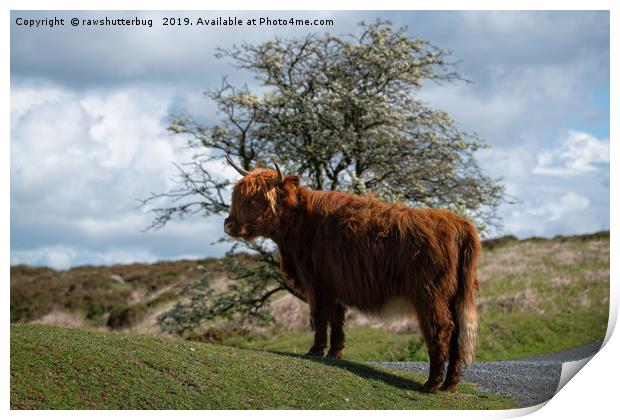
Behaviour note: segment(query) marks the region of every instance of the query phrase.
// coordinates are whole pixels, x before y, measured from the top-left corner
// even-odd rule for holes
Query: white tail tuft
[[[473,360],[476,350],[478,341],[477,326],[477,311],[475,305],[467,305],[459,315],[459,335],[458,342],[460,353],[465,365],[469,365]]]

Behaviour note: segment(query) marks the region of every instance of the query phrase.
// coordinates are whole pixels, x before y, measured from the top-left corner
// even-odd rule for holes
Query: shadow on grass
[[[284,356],[299,358],[334,367],[345,370],[366,379],[377,380],[381,381],[387,384],[401,389],[421,392],[425,392],[421,383],[392,374],[372,367],[364,364],[349,361],[326,357],[308,356],[289,352],[275,351],[270,351],[266,350],[266,352]]]

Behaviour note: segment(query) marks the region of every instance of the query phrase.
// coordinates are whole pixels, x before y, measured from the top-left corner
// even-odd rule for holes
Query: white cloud
[[[11,131],[11,180],[14,204],[18,206],[23,202],[28,204],[26,210],[42,205],[48,212],[63,213],[80,212],[104,214],[122,208],[127,209],[135,207],[135,201],[152,190],[158,191],[172,186],[171,178],[176,173],[172,163],[187,160],[190,154],[178,140],[174,144],[166,131],[167,110],[170,95],[138,89],[119,89],[109,92],[88,92],[82,95],[56,88],[46,101],[35,100],[36,90],[13,86],[11,99],[17,104]],[[30,100],[30,107],[23,105]]]
[[[491,148],[479,150],[476,155],[482,165],[489,175],[502,178],[507,181],[518,181],[529,176],[531,171],[531,167],[534,163],[535,159],[530,149],[519,145],[507,147],[496,146]]]
[[[175,186],[173,179],[177,172],[172,162],[189,162],[192,153],[180,137],[171,137],[166,130],[169,106],[173,97],[172,92],[155,89],[121,88],[105,91],[94,90],[78,93],[55,86],[17,84],[12,87],[11,164],[11,199],[12,261],[39,263],[59,267],[92,261],[104,263],[120,262],[142,258],[150,261],[157,258],[185,255],[211,255],[223,252],[223,246],[210,246],[222,233],[221,218],[204,219],[192,216],[180,222],[172,222],[165,229],[144,234],[143,230],[151,223],[153,215],[138,206],[138,200],[154,192],[163,192]],[[221,163],[209,163],[215,172],[225,174],[231,171]],[[122,256],[126,248],[128,257]]]
[[[60,101],[65,100],[71,95],[65,91],[57,87],[41,82],[33,82],[28,85],[22,87],[18,90],[11,91],[10,106],[11,107],[10,116],[11,126],[14,126],[15,123],[28,112],[41,106]]]
[[[513,234],[521,238],[535,236],[550,237],[558,235],[567,235],[588,233],[609,229],[609,218],[608,201],[597,199],[594,195],[599,191],[592,193],[578,188],[580,193],[563,191],[564,187],[557,190],[549,189],[534,189],[528,194],[521,196],[523,202],[510,206],[504,206],[501,213],[504,221],[504,234]]]
[[[478,152],[479,160],[485,172],[494,177],[500,177],[505,184],[507,193],[516,199],[516,203],[500,205],[499,214],[504,225],[501,232],[492,232],[493,236],[504,234],[513,234],[519,237],[538,236],[554,236],[558,234],[574,234],[609,229],[609,166],[599,164],[605,161],[605,154],[599,146],[606,141],[601,141],[589,134],[572,130],[563,135],[558,142],[560,146],[551,154],[554,158],[553,175],[571,173],[570,179],[564,176],[549,176],[549,171],[540,171],[540,156],[550,152],[544,150],[544,143],[530,141],[507,146],[498,146]]]
[[[50,267],[59,270],[64,270],[86,261],[90,264],[95,265],[126,264],[138,262],[143,262],[147,263],[157,261],[157,258],[147,250],[143,249],[114,249],[102,251],[91,251],[60,244],[59,245],[45,246],[27,250],[12,250],[11,255],[11,265],[19,264],[42,265]]]
[[[497,144],[503,144],[510,143],[514,138],[506,132],[507,128],[521,124],[528,111],[529,99],[525,92],[514,94],[503,86],[498,86],[497,90],[488,94],[481,93],[475,85],[466,84],[440,85],[429,84],[420,91],[418,98],[423,101],[429,103],[434,107],[448,111],[455,120],[463,123],[466,130],[477,130],[485,140]]]
[[[608,139],[600,140],[589,134],[576,131],[569,131],[559,147],[552,150],[545,151],[538,154],[538,162],[536,166],[533,170],[535,174],[559,176],[575,176],[600,170],[598,165],[603,164],[608,164],[610,160],[609,143]]]
[[[557,200],[552,200],[544,203],[539,207],[535,207],[528,210],[528,213],[535,216],[543,216],[547,221],[552,222],[560,220],[565,215],[587,209],[590,203],[588,198],[578,194],[571,192],[561,195]]]

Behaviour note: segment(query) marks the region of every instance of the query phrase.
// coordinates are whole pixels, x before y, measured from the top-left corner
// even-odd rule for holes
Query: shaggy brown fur
[[[327,325],[331,327],[329,356],[342,358],[344,346],[344,315],[347,307],[354,307],[364,312],[380,315],[394,308],[417,315],[430,357],[430,374],[425,386],[428,391],[435,392],[443,380],[442,389],[454,390],[459,382],[464,366],[472,360],[476,343],[477,320],[475,298],[478,285],[476,273],[480,244],[475,227],[462,217],[446,210],[410,208],[400,204],[388,204],[371,197],[361,197],[338,192],[311,191],[300,186],[298,176],[286,176],[279,183],[276,172],[268,169],[256,169],[239,181],[234,188],[230,214],[224,223],[227,234],[248,240],[258,236],[271,238],[279,247],[283,277],[297,290],[301,290],[310,306],[315,333],[310,355],[322,356],[327,345]],[[447,360],[448,368],[444,381],[444,366]]]

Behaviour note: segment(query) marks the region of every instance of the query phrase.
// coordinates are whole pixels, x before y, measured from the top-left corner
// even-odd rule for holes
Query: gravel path
[[[558,386],[563,362],[583,359],[597,352],[603,343],[600,341],[563,352],[508,361],[486,362],[473,363],[462,376],[465,381],[476,383],[481,390],[503,396],[516,396],[525,407],[539,404],[552,398]],[[378,362],[373,364],[410,372],[428,374],[428,362]]]

